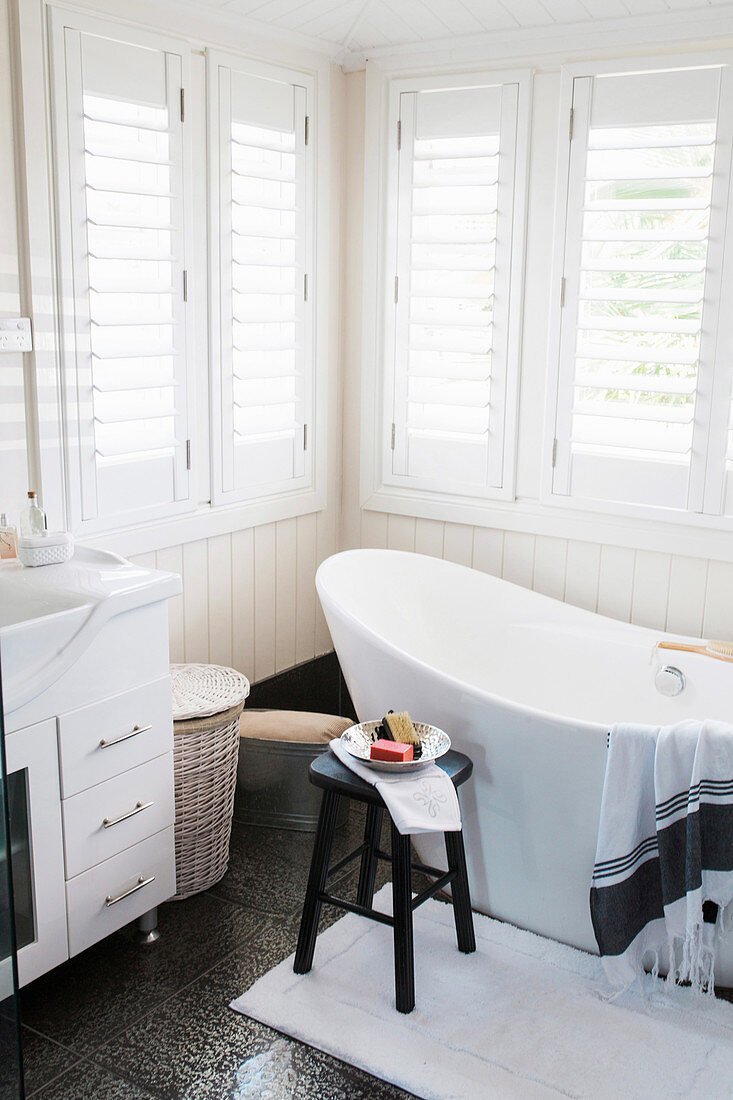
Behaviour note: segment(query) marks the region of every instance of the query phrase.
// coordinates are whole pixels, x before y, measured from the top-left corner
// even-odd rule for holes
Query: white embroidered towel
[[[381,796],[400,834],[411,834],[431,832],[457,831],[462,829],[459,801],[456,790],[449,776],[434,763],[428,763],[419,769],[401,775],[373,769],[352,756],[341,744],[339,738],[330,741],[330,748],[342,763],[361,778],[375,787]]]

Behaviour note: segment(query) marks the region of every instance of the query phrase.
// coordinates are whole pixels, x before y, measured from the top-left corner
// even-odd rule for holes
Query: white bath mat
[[[733,1005],[658,984],[645,1007],[639,994],[630,993],[609,1004],[601,963],[596,957],[479,915],[475,917],[477,953],[464,956],[456,950],[451,906],[430,900],[415,913],[416,1009],[407,1016],[394,1010],[392,929],[349,914],[318,937],[313,971],[305,976],[294,975],[292,956],[271,970],[230,1007],[429,1100],[568,1097],[621,1098],[723,1097],[733,1094]],[[377,907],[390,912],[392,890],[388,885],[376,896]]]

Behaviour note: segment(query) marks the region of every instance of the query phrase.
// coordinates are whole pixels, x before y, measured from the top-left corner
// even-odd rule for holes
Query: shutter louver
[[[70,448],[77,446],[81,474],[80,519],[96,529],[190,508],[185,449],[188,428],[185,325],[182,302],[184,247],[182,133],[176,110],[181,82],[181,56],[66,28],[64,34],[68,111],[66,120],[69,195],[71,215],[70,240],[73,265],[75,350],[73,371],[67,374]]]
[[[558,456],[553,490],[576,498],[701,512],[715,342],[709,318],[719,307],[719,262],[710,253],[723,232],[728,170],[721,172],[718,162],[720,69],[705,69],[577,79],[574,88],[575,128],[571,155],[565,267],[568,291],[563,313],[557,430]]]
[[[304,278],[310,265],[312,220],[309,214],[312,169],[305,141],[306,88],[220,64],[218,68],[219,206],[219,393],[216,412],[221,436],[221,473],[214,494],[216,501],[257,499],[305,487],[310,477],[310,458],[303,447],[312,398],[311,310],[304,293]]]
[[[400,107],[401,134],[397,214],[397,270],[400,292],[395,306],[394,401],[395,444],[392,461],[392,483],[465,495],[481,495],[503,486],[505,436],[507,349],[517,114],[517,86],[508,86],[402,93]]]

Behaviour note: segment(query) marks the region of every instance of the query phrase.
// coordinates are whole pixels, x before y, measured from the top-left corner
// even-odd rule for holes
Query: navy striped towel
[[[610,734],[596,858],[590,895],[591,918],[604,967],[612,985],[623,990],[642,974],[645,963],[657,968],[668,952],[670,981],[689,981],[695,990],[713,992],[715,941],[720,934],[722,909],[733,900],[733,727],[720,722],[688,720],[673,726],[657,727],[614,726]]]

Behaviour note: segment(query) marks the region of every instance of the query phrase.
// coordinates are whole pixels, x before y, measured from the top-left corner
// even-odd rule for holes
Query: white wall
[[[13,137],[8,12],[7,0],[0,0],[0,148],[3,152],[0,156],[0,316],[18,316],[20,312],[20,282],[18,252],[14,159],[8,152],[12,149]],[[23,373],[23,356],[15,353],[1,353],[0,358],[0,512],[7,512],[12,521],[16,522],[27,487]]]
[[[380,513],[359,507],[359,408],[361,381],[361,299],[365,74],[359,72],[347,75],[347,175],[345,222],[348,245],[345,275],[345,402],[343,528],[345,545],[414,550],[472,566],[593,611],[654,628],[695,635],[729,638],[733,630],[733,564],[706,558],[504,529],[498,520],[492,528]],[[547,333],[559,95],[559,71],[536,74],[533,104],[517,484],[517,497],[535,503],[539,496],[539,448],[542,437],[545,395]],[[492,523],[491,505],[487,505],[487,522]]]
[[[318,563],[338,549],[341,490],[341,352],[340,305],[341,233],[343,170],[342,144],[345,79],[339,67],[331,66],[331,196],[330,207],[331,289],[329,347],[332,384],[328,396],[328,440],[329,465],[326,508],[316,513],[158,549],[141,554],[133,553],[141,533],[110,537],[105,544],[142,564],[181,573],[184,594],[170,603],[171,661],[208,661],[237,667],[254,682],[333,649],[315,592],[314,577]],[[25,426],[23,418],[23,357],[4,355],[0,359],[0,508],[17,518],[27,487]],[[0,155],[0,312],[19,314],[20,259],[17,238],[13,157]],[[4,150],[12,147],[13,130],[7,0],[0,0],[0,139]],[[207,372],[205,330],[200,335],[197,360]],[[278,45],[270,45],[263,56],[282,57]],[[99,8],[113,9],[115,4],[100,0]],[[205,31],[205,18],[201,27],[192,26],[192,33]],[[154,23],[154,12],[148,8],[149,22]],[[249,39],[242,47],[257,48]]]

